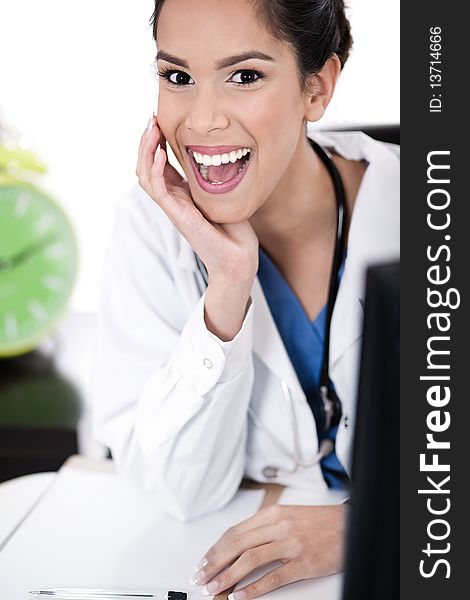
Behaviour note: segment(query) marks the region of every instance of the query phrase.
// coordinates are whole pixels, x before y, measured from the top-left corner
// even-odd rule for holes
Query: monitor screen
[[[399,263],[369,268],[367,274],[363,340],[359,381],[356,425],[353,452],[352,485],[351,503],[348,524],[343,600],[397,600],[399,596],[399,429],[400,416],[399,395]]]

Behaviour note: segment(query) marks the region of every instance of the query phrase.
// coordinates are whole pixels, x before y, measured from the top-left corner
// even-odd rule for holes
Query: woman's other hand
[[[139,148],[139,155],[136,171],[140,185],[164,211],[169,219],[186,239],[208,269],[209,285],[206,293],[205,314],[206,326],[223,340],[231,340],[240,329],[247,309],[251,289],[258,267],[258,239],[252,227],[248,221],[232,224],[217,224],[209,222],[195,205],[192,199],[188,182],[169,164],[165,150],[166,141],[158,125],[157,117],[154,116],[142,136]]]
[[[231,588],[254,570],[275,561],[281,561],[282,565],[272,570],[259,579],[233,593],[233,600],[250,600],[284,585],[299,580],[330,575],[342,569],[346,509],[346,505],[322,506],[293,506],[273,505],[260,511],[255,515],[229,529],[207,553],[199,565],[200,569],[193,577],[192,584],[205,586],[203,593],[207,595],[214,595]]]

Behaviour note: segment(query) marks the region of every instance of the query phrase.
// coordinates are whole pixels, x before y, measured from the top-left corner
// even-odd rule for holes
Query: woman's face
[[[157,33],[158,44],[157,67],[160,74],[158,109],[159,125],[186,174],[194,202],[207,218],[216,223],[234,223],[249,218],[268,199],[282,179],[290,175],[301,148],[307,97],[302,93],[294,54],[286,43],[273,38],[258,21],[250,0],[198,0],[194,3],[183,0],[166,0],[159,17]]]

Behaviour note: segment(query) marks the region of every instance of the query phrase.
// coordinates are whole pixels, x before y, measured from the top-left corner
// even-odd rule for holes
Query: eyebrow
[[[274,58],[268,55],[258,51],[248,51],[238,55],[230,56],[216,62],[216,69],[218,70],[229,67],[241,62],[252,59],[257,59],[267,61],[274,62]],[[189,68],[188,62],[172,55],[160,49],[157,54],[155,60],[164,60],[185,68]]]

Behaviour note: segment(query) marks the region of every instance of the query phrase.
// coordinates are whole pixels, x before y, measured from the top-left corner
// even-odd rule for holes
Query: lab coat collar
[[[399,196],[399,162],[397,146],[394,151],[385,144],[376,141],[365,134],[356,132],[315,132],[308,134],[321,145],[337,152],[342,156],[351,160],[365,160],[369,163],[357,193],[348,238],[348,252],[344,270],[332,318],[330,340],[330,369],[339,361],[344,354],[362,335],[364,308],[366,270],[368,266],[397,259],[399,251],[396,232],[399,228],[399,208],[396,203]]]

